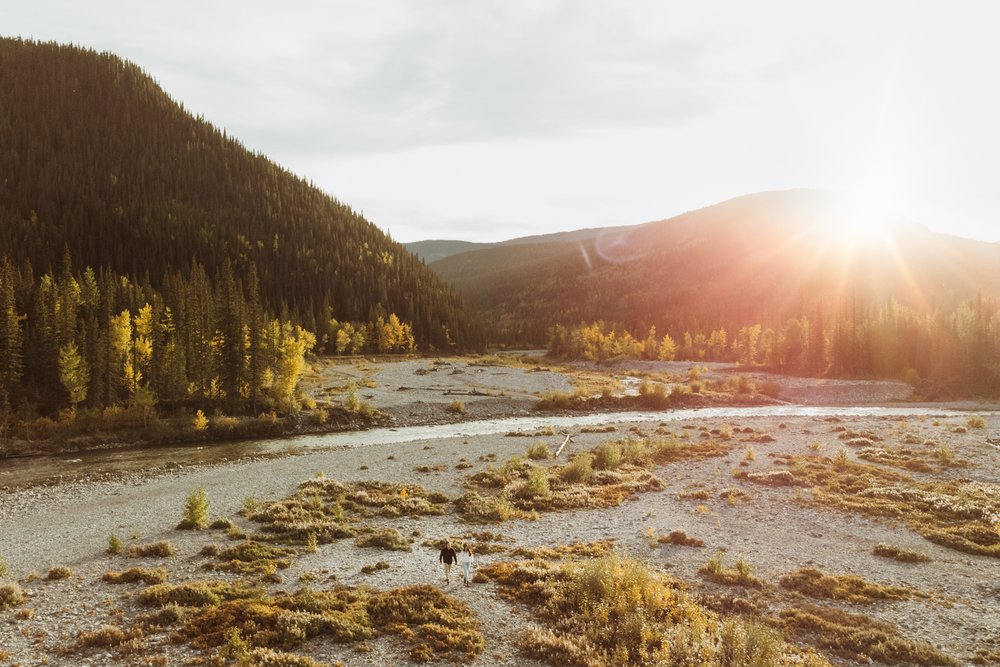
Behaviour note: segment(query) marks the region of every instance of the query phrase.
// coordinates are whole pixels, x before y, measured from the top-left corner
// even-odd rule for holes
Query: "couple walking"
[[[450,583],[450,572],[454,563],[458,561],[462,569],[465,587],[470,585],[472,565],[474,559],[471,546],[467,543],[463,544],[457,554],[449,539],[441,550],[438,561],[444,564],[444,571],[446,579],[446,584]]]

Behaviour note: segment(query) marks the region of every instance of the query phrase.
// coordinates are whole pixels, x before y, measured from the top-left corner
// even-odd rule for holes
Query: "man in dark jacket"
[[[444,571],[446,579],[446,585],[450,583],[450,572],[453,565],[457,560],[457,555],[450,542],[448,540],[440,551],[439,562],[444,563]]]

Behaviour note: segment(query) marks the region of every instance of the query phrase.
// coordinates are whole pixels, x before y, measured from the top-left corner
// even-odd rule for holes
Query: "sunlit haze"
[[[1000,55],[1000,6],[985,2],[699,3],[627,2],[350,2],[136,3],[123,0],[5,2],[0,33],[112,51],[139,64],[185,107],[360,211],[400,242],[437,237],[482,241],[588,227],[633,224],[665,218],[751,192],[797,188],[836,189],[858,200],[856,215],[843,223],[852,236],[877,231],[881,215],[891,213],[940,231],[992,241],[1000,240],[1000,134],[995,130],[1000,88],[993,84]]]

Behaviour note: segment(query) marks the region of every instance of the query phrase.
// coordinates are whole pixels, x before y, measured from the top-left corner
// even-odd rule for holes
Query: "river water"
[[[356,447],[379,444],[402,443],[443,438],[492,435],[516,431],[530,432],[549,427],[564,429],[624,423],[653,423],[711,419],[735,419],[759,417],[929,417],[968,416],[968,412],[932,407],[819,407],[783,405],[779,406],[718,407],[650,412],[601,413],[565,416],[537,415],[447,424],[389,428],[273,439],[139,449],[114,449],[51,457],[30,457],[0,460],[0,488],[32,485],[47,480],[69,479],[111,473],[137,473],[174,464],[192,465],[232,460],[250,456],[293,454],[321,448]]]

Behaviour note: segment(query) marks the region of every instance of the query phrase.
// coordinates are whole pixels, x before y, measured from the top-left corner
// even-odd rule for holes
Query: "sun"
[[[827,232],[833,239],[851,246],[864,245],[887,241],[894,217],[894,208],[891,198],[875,190],[844,193],[838,200],[834,207],[827,226]]]

